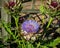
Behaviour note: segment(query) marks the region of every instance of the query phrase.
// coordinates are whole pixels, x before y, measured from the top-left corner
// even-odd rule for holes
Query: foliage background
[[[38,34],[41,34],[41,36],[38,36],[38,38],[36,40],[33,40],[33,41],[32,40],[26,40],[21,36],[21,34],[19,34],[21,32],[21,28],[18,27],[21,27],[21,25],[22,23],[19,23],[19,17],[21,16],[19,14],[21,11],[22,10],[22,3],[21,4],[19,4],[20,6],[18,6],[14,8],[15,9],[15,12],[14,11],[12,11],[9,9],[7,10],[7,8],[5,8],[5,11],[7,11],[8,14],[11,15],[11,16],[14,19],[15,22],[13,23],[13,26],[15,24],[15,26],[16,27],[14,31],[11,31],[11,23],[7,23],[5,21],[1,21],[2,25],[5,29],[9,35],[9,37],[5,37],[5,39],[4,38],[5,42],[9,43],[10,46],[11,46],[11,48],[15,48],[16,45],[16,48],[59,48],[59,47],[57,47],[60,44],[60,36],[59,35],[60,35],[60,33],[59,33],[60,31],[58,32],[55,31],[55,29],[56,27],[49,27],[55,24],[54,24],[51,23],[53,22],[54,18],[56,18],[57,15],[58,14],[58,19],[60,15],[60,13],[58,9],[58,12],[53,12],[51,10],[48,10],[48,8],[44,7],[44,5],[42,5],[40,6],[40,13],[44,16],[42,17],[41,21],[42,21],[42,25],[44,26],[42,27],[44,29],[42,33],[38,33]],[[45,22],[45,19],[43,17],[47,14],[49,15],[49,19],[48,22],[46,22],[46,24],[44,23]],[[53,33],[55,33],[55,35],[51,37],[51,39],[48,39],[48,38],[50,38],[48,35],[48,34],[52,33],[50,31],[52,30]],[[0,46],[1,48],[4,48],[5,46],[8,46],[8,44],[6,45],[6,43],[5,44],[2,43],[2,44],[0,44]],[[59,27],[57,27],[60,30],[59,28],[60,28],[60,25],[58,23]],[[31,19],[32,17],[28,17],[28,19]],[[58,35],[56,36],[57,33]],[[54,36],[56,36],[55,38]],[[3,39],[0,39],[3,40]],[[55,25],[55,26],[57,26]],[[20,29],[18,30],[18,29]],[[45,40],[45,39],[47,39]],[[51,12],[52,12],[52,13]],[[54,32],[53,32],[54,31]]]

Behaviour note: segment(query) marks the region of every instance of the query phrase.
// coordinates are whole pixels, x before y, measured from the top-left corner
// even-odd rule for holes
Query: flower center
[[[34,28],[34,26],[30,24],[29,23],[26,27],[29,32],[32,32]]]

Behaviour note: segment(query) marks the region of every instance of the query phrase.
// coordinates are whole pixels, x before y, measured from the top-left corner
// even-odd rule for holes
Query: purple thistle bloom
[[[9,7],[13,7],[15,4],[15,2],[13,1],[9,1]]]
[[[23,22],[22,26],[22,30],[23,30],[29,33],[36,33],[38,31],[39,27],[39,25],[36,21],[32,20],[25,20],[27,21]]]
[[[11,7],[15,6],[16,2],[12,1],[7,1],[9,2],[5,2],[5,6],[10,9],[10,7]]]
[[[56,1],[52,1],[51,4],[52,7],[56,8],[58,6],[58,2]]]

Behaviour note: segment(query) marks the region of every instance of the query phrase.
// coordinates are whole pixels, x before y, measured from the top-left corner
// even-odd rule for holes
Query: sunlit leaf
[[[52,16],[49,20],[48,25],[47,23],[47,28],[49,28],[49,26],[50,26],[53,19]]]
[[[48,45],[53,47],[59,44],[60,42],[60,37],[56,38],[53,42],[49,42],[51,43]]]
[[[40,5],[40,10],[39,8],[40,12],[41,13],[43,13],[41,14],[46,13],[46,9],[45,9],[44,5]]]

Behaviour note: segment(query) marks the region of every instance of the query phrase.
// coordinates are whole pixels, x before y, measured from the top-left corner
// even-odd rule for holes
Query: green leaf
[[[60,11],[57,11],[56,16],[59,16],[60,15]]]
[[[44,5],[40,5],[40,9],[39,9],[42,14],[45,14],[46,13],[46,9],[45,9]]]
[[[39,48],[41,46],[40,43],[41,42],[38,43],[36,48]]]
[[[59,44],[60,42],[60,37],[56,38],[53,42],[49,42],[51,43],[48,45],[53,47]]]
[[[16,27],[18,30],[18,26],[19,16],[14,17],[16,16],[13,16],[13,17],[15,20]]]
[[[49,28],[49,26],[50,26],[53,19],[52,17],[51,17],[48,23],[47,28]]]
[[[34,48],[32,44],[28,42],[27,43],[26,48]]]
[[[2,23],[2,25],[5,29],[7,32],[8,33],[13,36],[14,40],[15,38],[15,34],[14,36],[13,32],[10,31],[12,30],[8,27],[7,22],[6,24],[3,20]]]
[[[42,48],[49,48],[46,46],[42,46]]]

